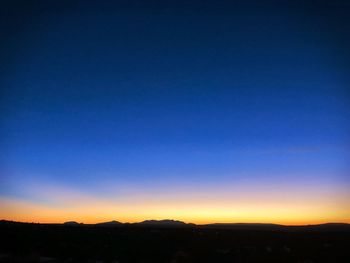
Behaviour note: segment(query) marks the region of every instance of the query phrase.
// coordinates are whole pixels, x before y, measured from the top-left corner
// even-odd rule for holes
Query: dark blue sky
[[[32,199],[29,185],[33,182],[60,184],[84,191],[102,192],[112,184],[124,184],[172,190],[174,186],[189,185],[247,181],[252,184],[288,182],[299,184],[306,182],[319,182],[325,185],[331,181],[341,185],[346,180],[349,134],[349,60],[350,32],[349,5],[344,2],[313,4],[303,1],[292,5],[247,3],[216,1],[133,1],[10,1],[2,7],[1,39],[1,141],[2,155],[1,196]]]

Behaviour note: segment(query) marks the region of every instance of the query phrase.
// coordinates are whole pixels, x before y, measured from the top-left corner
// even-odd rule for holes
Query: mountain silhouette
[[[137,225],[146,226],[166,227],[181,227],[190,225],[184,222],[176,220],[164,219],[166,220],[146,220],[139,223],[137,223]]]
[[[278,231],[282,230],[293,231],[311,231],[332,232],[337,231],[346,232],[350,232],[350,224],[346,223],[331,223],[303,225],[282,225],[278,224],[258,223],[217,223],[198,225],[191,223],[187,223],[176,220],[167,219],[163,220],[147,220],[137,223],[123,223],[114,220],[112,221],[93,224],[87,224],[79,223],[75,221],[68,221],[61,224],[67,226],[82,226],[86,227],[101,226],[111,227],[116,226],[125,226],[130,227],[134,226],[151,227],[180,228],[185,227],[191,227],[199,229],[214,229],[251,230],[265,230]],[[4,226],[29,225],[62,225],[55,223],[37,223],[21,222],[6,220],[0,220],[0,226]]]
[[[113,221],[105,222],[97,223],[94,225],[99,226],[106,226],[110,227],[111,226],[120,226],[124,224],[118,221],[114,220]]]
[[[75,221],[66,221],[68,222],[64,222],[63,225],[76,226],[80,225],[81,224]]]

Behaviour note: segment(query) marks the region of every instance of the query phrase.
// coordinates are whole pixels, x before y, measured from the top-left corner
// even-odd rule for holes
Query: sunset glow
[[[208,196],[209,191],[204,192],[196,191],[185,192],[178,191],[169,193],[147,193],[131,194],[124,193],[121,198],[115,197],[111,193],[104,197],[93,196],[65,189],[57,189],[42,185],[39,189],[49,189],[45,192],[37,193],[37,201],[23,200],[12,198],[1,198],[1,218],[18,221],[31,222],[59,223],[71,220],[87,223],[95,223],[116,220],[123,222],[139,222],[150,218],[159,220],[161,219],[170,218],[187,222],[200,224],[220,222],[225,223],[239,222],[254,223],[275,223],[289,225],[316,224],[330,222],[350,222],[349,195],[345,189],[335,189],[323,191],[319,189],[310,189],[305,192],[305,188],[301,191],[289,189],[289,192],[293,191],[296,195],[285,194],[289,187],[275,190],[267,189],[255,192],[259,189],[254,189],[254,193],[247,190],[243,193],[241,187],[223,187],[212,190],[216,196]],[[230,192],[226,190],[236,188],[237,191]],[[177,196],[181,192],[181,197]]]
[[[158,5],[126,1],[103,1],[98,5],[90,1],[74,4],[64,4],[59,8],[47,1],[36,4],[25,3],[22,8],[10,6],[5,18],[2,52],[0,160],[0,219],[28,222],[63,222],[72,220],[85,223],[94,223],[106,221],[135,222],[151,219],[172,219],[199,224],[249,222],[295,225],[334,222],[350,222],[349,135],[350,98],[349,93],[349,46],[345,44],[348,36],[338,15],[343,9],[328,14],[328,7],[296,8],[292,5],[242,5],[229,1],[211,6],[191,1],[181,8],[176,1],[160,1]]]

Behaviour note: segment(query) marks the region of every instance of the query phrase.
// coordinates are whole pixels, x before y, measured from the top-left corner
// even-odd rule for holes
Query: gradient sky
[[[331,222],[350,222],[349,135],[350,4],[345,1],[331,1],[316,5],[301,1],[290,5],[229,1],[9,1],[1,3],[0,80],[1,89],[0,186],[0,219],[41,222],[59,222],[74,220],[85,223],[112,220],[127,222],[168,218],[197,223],[218,222],[265,222],[289,224],[301,224]]]

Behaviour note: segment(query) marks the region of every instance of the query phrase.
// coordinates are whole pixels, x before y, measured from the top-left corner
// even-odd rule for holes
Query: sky
[[[331,222],[350,222],[349,138],[350,96],[349,80],[350,56],[350,4],[345,1],[294,1],[290,4],[267,1],[263,4],[258,1],[122,1],[1,1],[0,84],[0,219],[30,222],[61,222],[73,220],[88,223],[116,220],[124,222],[136,222],[148,219],[173,219],[196,223],[231,222],[248,222],[295,224],[309,224]]]

